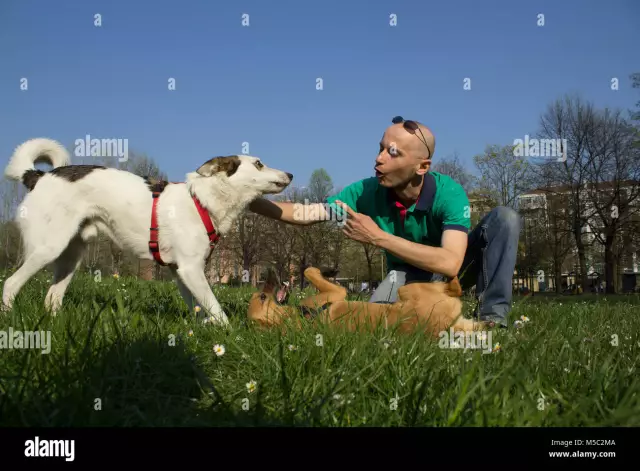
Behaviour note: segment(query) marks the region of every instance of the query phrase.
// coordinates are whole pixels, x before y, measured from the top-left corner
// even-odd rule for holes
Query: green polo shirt
[[[367,178],[349,185],[338,194],[328,198],[326,202],[331,211],[337,211],[340,215],[344,212],[334,204],[335,200],[341,200],[355,211],[369,216],[386,232],[413,242],[440,248],[443,231],[448,230],[457,230],[468,233],[470,228],[470,206],[468,198],[462,186],[450,177],[440,173],[431,171],[426,174],[424,183],[418,201],[406,209],[397,199],[393,191],[380,185],[376,177]],[[387,264],[390,271],[407,263],[387,252]]]

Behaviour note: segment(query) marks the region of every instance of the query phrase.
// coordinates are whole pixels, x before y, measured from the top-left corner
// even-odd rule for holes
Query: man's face
[[[380,143],[380,147],[374,170],[380,184],[385,187],[390,188],[406,185],[417,175],[422,175],[428,171],[430,163],[426,164],[424,160],[426,148],[419,138],[405,130],[400,123],[387,128]]]

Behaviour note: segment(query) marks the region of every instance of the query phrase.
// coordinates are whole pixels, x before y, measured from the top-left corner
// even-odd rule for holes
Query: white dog
[[[86,244],[102,230],[121,248],[130,251],[140,259],[154,260],[149,243],[153,198],[149,181],[137,175],[118,169],[87,165],[70,165],[70,156],[66,149],[56,141],[40,138],[27,141],[16,149],[5,171],[5,177],[23,182],[29,191],[18,211],[17,219],[24,241],[25,257],[23,265],[4,283],[3,310],[10,310],[14,298],[29,279],[48,264],[53,263],[54,278],[45,300],[45,307],[54,314],[60,308],[65,291],[81,261]],[[204,273],[205,264],[212,250],[207,230],[196,205],[196,200],[205,208],[218,236],[224,236],[251,202],[262,195],[279,193],[291,183],[293,175],[264,166],[257,157],[237,155],[211,158],[195,172],[187,174],[185,184],[167,184],[157,200],[157,211],[159,254],[163,262],[170,267],[183,297],[193,313],[193,298],[211,316],[207,319],[215,324],[228,326],[228,319],[210,288]],[[35,169],[35,162],[47,162],[54,167],[50,173]]]

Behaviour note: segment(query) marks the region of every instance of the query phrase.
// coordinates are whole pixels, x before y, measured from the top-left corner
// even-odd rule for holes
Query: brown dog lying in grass
[[[440,332],[453,328],[454,332],[467,332],[483,330],[483,324],[462,317],[461,287],[456,277],[449,282],[413,283],[398,288],[398,301],[392,304],[382,304],[345,300],[348,291],[343,287],[327,280],[318,268],[310,267],[304,271],[305,278],[320,292],[302,300],[299,307],[280,304],[274,296],[276,285],[275,275],[271,272],[262,291],[253,294],[249,304],[248,321],[264,328],[282,326],[288,320],[298,327],[302,325],[303,319],[320,319],[353,331],[361,327],[374,329],[381,324],[386,328],[397,326],[399,332],[406,334],[422,328],[427,335],[438,337]]]

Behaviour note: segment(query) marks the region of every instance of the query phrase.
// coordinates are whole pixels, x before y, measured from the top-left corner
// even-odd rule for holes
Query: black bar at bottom
[[[210,466],[217,469],[223,464],[241,467],[272,465],[298,466],[326,461],[342,467],[348,463],[361,468],[368,462],[379,468],[380,464],[429,466],[451,466],[457,469],[501,469],[541,464],[567,467],[570,463],[598,467],[636,462],[639,434],[638,428],[282,428],[214,428],[0,428],[0,447],[2,464],[18,464],[25,467],[4,469],[29,469],[43,465],[64,467],[97,464],[160,466]]]

